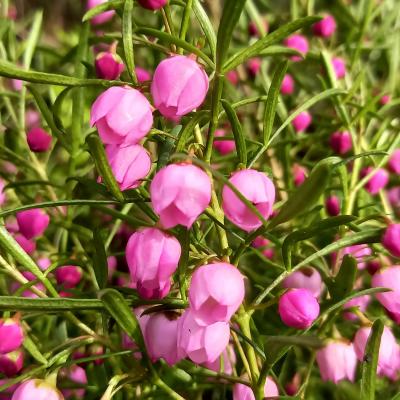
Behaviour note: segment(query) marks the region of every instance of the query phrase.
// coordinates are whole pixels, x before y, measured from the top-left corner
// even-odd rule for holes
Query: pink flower
[[[192,276],[189,291],[189,300],[191,312],[195,319],[204,324],[210,324],[222,321],[227,323],[243,301],[245,292],[244,283],[244,278],[237,268],[230,264],[224,263],[212,263],[214,264],[204,265],[196,269]],[[223,286],[220,282],[224,282]]]
[[[39,283],[36,284],[31,286],[27,289],[22,292],[22,297],[31,298],[35,298],[39,297],[31,290],[34,288],[43,292],[47,291],[46,290],[43,284],[39,282]],[[37,280],[36,276],[30,272],[26,271],[25,270],[22,274],[28,281],[32,281]],[[16,282],[15,282],[11,285],[11,289],[13,292],[17,290],[21,287],[20,283]]]
[[[42,271],[46,271],[51,265],[51,260],[49,258],[45,257],[42,257],[37,260],[37,264]]]
[[[150,316],[146,325],[145,336],[144,337],[148,353],[152,361],[154,362],[162,358],[171,366],[177,363],[181,359],[178,355],[177,342],[177,331],[178,321],[171,312],[168,314],[164,313],[155,313]]]
[[[388,377],[393,380],[396,380],[400,367],[400,349],[392,332],[388,327],[384,327],[383,333],[381,337],[378,360],[378,367],[377,371],[379,375]],[[356,354],[359,361],[364,361],[364,354],[367,342],[371,331],[371,327],[362,327],[357,332],[353,341]]]
[[[304,268],[290,274],[282,283],[283,287],[288,289],[293,288],[301,288],[309,290],[314,297],[319,297],[322,291],[323,287],[321,276],[317,270],[313,268]]]
[[[109,80],[113,80],[118,79],[121,74],[125,68],[124,64],[121,59],[118,55],[114,53],[109,51],[110,52],[103,52],[99,53],[96,57],[95,64],[96,74],[98,78]]]
[[[347,343],[339,341],[330,341],[325,347],[317,351],[316,358],[319,368],[321,376],[323,381],[333,381],[335,384],[342,380],[348,380],[354,383],[357,363],[357,357],[352,343]]]
[[[52,136],[45,131],[41,128],[37,127],[30,130],[27,134],[27,139],[28,145],[31,151],[39,153],[48,151],[51,145],[52,140]]]
[[[293,34],[285,39],[284,41],[284,45],[289,48],[296,50],[301,53],[305,56],[307,53],[309,49],[309,45],[307,39],[303,36],[299,34]],[[291,60],[297,62],[302,60],[303,59],[299,56],[293,56],[292,55]]]
[[[391,100],[391,96],[388,94],[384,95],[380,98],[380,103],[381,105],[385,105],[389,103]]]
[[[214,362],[223,352],[229,343],[230,330],[227,322],[218,322],[208,325],[199,324],[196,320],[190,309],[187,309],[178,321],[178,335],[177,342],[179,358],[189,357],[195,364],[210,363]]]
[[[352,256],[356,259],[357,263],[358,269],[362,270],[366,268],[366,263],[365,259],[372,255],[372,249],[365,244],[361,244],[359,245],[354,245],[346,247],[343,249],[342,254],[343,256],[347,254],[351,255]]]
[[[335,72],[336,78],[339,79],[343,78],[346,74],[346,64],[343,58],[337,57],[336,57],[332,59],[332,65]]]
[[[203,364],[204,367],[211,370],[216,372],[220,372],[221,370],[221,358],[222,356],[223,366],[223,372],[228,375],[232,374],[233,368],[233,367],[236,363],[236,357],[232,345],[228,345],[220,357],[219,357],[213,362],[207,362]]]
[[[137,290],[141,296],[148,299],[165,297],[169,292],[171,284],[171,277],[175,271],[178,265],[181,253],[181,247],[179,242],[175,237],[171,236],[156,228],[143,228],[132,235],[129,240],[126,249],[126,257],[129,268],[132,281],[137,285]]]
[[[400,324],[400,265],[395,265],[388,268],[382,269],[375,273],[372,277],[371,286],[374,287],[382,287],[390,289],[392,291],[377,293],[375,295],[377,299],[389,312],[391,316],[396,322],[398,324]]]
[[[11,400],[29,400],[33,399],[38,400],[64,400],[63,395],[54,387],[45,381],[40,379],[31,379],[21,384],[18,388],[14,393]]]
[[[1,206],[5,203],[7,199],[4,189],[6,185],[5,181],[4,180],[0,178],[0,206]]]
[[[103,143],[125,146],[138,143],[151,129],[153,122],[152,110],[149,102],[145,96],[137,90],[127,87],[121,87],[115,86],[108,89],[101,94],[92,105],[90,122],[91,126],[96,126]]]
[[[333,216],[338,216],[340,213],[340,201],[338,197],[334,195],[332,195],[327,198],[325,202],[325,207],[328,214],[328,215]]]
[[[189,229],[202,212],[206,209],[210,202],[211,198],[211,182],[209,177],[203,170],[196,166],[189,164],[171,164],[161,169],[154,177],[151,183],[150,188],[151,202],[154,209],[160,217],[160,221],[163,226],[168,229],[180,224]]]
[[[143,7],[150,10],[155,10],[159,9],[163,7],[167,4],[168,0],[138,0],[139,4]]]
[[[214,148],[222,155],[226,155],[235,151],[236,148],[234,140],[215,140],[213,144]],[[215,136],[218,137],[222,137],[226,135],[226,134],[225,130],[221,129],[219,129],[215,131]]]
[[[387,195],[389,201],[395,213],[400,213],[400,186],[396,186],[398,187],[394,187],[388,190]]]
[[[289,74],[285,74],[285,75],[282,81],[281,88],[280,90],[282,95],[289,95],[293,94],[295,85],[293,77]]]
[[[8,318],[6,319],[0,319],[0,353],[2,354],[11,352],[17,349],[22,345],[24,338],[22,327],[18,319],[14,318]]]
[[[327,38],[333,35],[336,29],[336,22],[333,16],[328,14],[323,18],[323,19],[313,25],[313,31],[314,35]]]
[[[352,148],[352,139],[350,133],[347,131],[336,131],[338,132],[334,132],[330,137],[330,140],[329,140],[331,148],[338,154],[343,155],[350,151]]]
[[[275,187],[271,180],[263,173],[253,169],[246,169],[235,172],[228,181],[245,197],[256,207],[262,216],[266,219],[271,215],[273,206],[275,199]],[[222,206],[226,216],[231,222],[247,232],[253,231],[263,225],[257,215],[254,214],[227,185],[223,186],[222,197],[223,201]]]
[[[151,160],[149,154],[143,146],[139,145],[130,145],[123,147],[116,145],[107,145],[105,151],[113,173],[118,183],[121,190],[131,189],[139,186],[141,182],[148,174],[151,168]]]
[[[237,86],[239,82],[239,76],[237,71],[235,70],[230,70],[232,71],[228,71],[225,76],[232,85]]]
[[[62,374],[66,376],[72,383],[83,386],[87,386],[88,382],[85,369],[77,365],[75,365],[70,368],[62,370]],[[72,389],[66,389],[62,390],[63,395],[68,398],[77,398],[84,399],[86,391],[84,387],[80,388]]]
[[[297,164],[294,164],[293,168],[294,184],[297,187],[302,185],[306,179],[307,171],[307,169]]]
[[[388,184],[389,180],[389,173],[385,170],[379,167],[376,171],[368,181],[365,186],[365,188],[371,195],[375,195]],[[361,177],[364,177],[370,174],[374,169],[373,167],[367,167],[362,169],[361,173]]]
[[[0,373],[4,374],[5,376],[10,377],[17,375],[21,371],[23,367],[24,358],[22,349],[21,348],[11,352],[4,354],[0,354]]]
[[[247,62],[246,67],[247,65],[247,70],[249,74],[252,78],[255,78],[258,74],[261,68],[261,66],[262,62],[260,58],[252,58]]]
[[[371,297],[367,295],[363,295],[365,296],[360,296],[352,299],[345,303],[343,307],[346,311],[346,309],[357,307],[361,312],[365,312],[371,300]],[[350,311],[344,313],[344,318],[347,320],[357,320],[357,316]]]
[[[233,400],[255,400],[254,394],[251,388],[243,384],[237,383],[233,386]],[[274,380],[267,376],[264,388],[264,399],[278,398],[279,394],[278,388]]]
[[[388,166],[391,172],[396,173],[394,174],[400,175],[400,149],[396,149],[392,154],[388,162]]]
[[[24,235],[19,234],[15,234],[14,237],[15,240],[28,255],[32,255],[36,250],[36,243],[32,240],[27,239]]]
[[[288,326],[298,329],[305,329],[311,326],[319,314],[320,308],[318,302],[309,290],[305,289],[291,289],[280,297],[278,307],[280,316],[283,322]]]
[[[82,276],[82,271],[80,267],[72,265],[62,266],[58,267],[55,271],[55,276],[58,284],[63,286],[65,288],[70,289],[76,287],[80,283]]]
[[[296,132],[299,133],[306,131],[309,126],[310,126],[312,122],[312,118],[311,114],[307,111],[303,111],[294,118],[291,123]]]
[[[263,255],[267,258],[269,259],[273,259],[275,254],[274,249],[267,247],[268,245],[269,247],[270,242],[269,240],[261,236],[259,236],[252,242],[252,246],[261,250]]]
[[[40,115],[36,110],[32,109],[27,109],[25,113],[25,123],[27,127],[28,128],[30,129],[41,126],[40,125]]]
[[[254,21],[250,21],[248,25],[248,31],[250,36],[256,37],[260,37],[260,34],[257,25]],[[262,21],[262,24],[264,27],[265,32],[268,33],[269,27],[268,21],[264,18]]]
[[[168,58],[162,61],[156,68],[151,86],[151,92],[155,106],[163,116],[174,121],[178,121],[183,116],[189,113],[200,106],[204,102],[209,86],[208,77],[204,70],[196,61],[189,57],[179,55]]]
[[[392,255],[396,257],[400,257],[400,224],[390,224],[387,228],[383,236],[382,240],[382,244],[391,254]]]
[[[32,209],[16,213],[16,217],[19,228],[20,233],[25,236],[28,240],[33,238],[42,236],[49,224],[51,218],[42,210],[44,209]]]
[[[106,11],[99,14],[94,17],[90,20],[93,25],[99,25],[104,23],[107,22],[112,19],[115,13],[114,9],[109,11]],[[87,10],[89,10],[99,5],[107,2],[109,0],[88,0],[87,3]]]
[[[137,78],[139,83],[143,83],[152,79],[152,77],[151,73],[147,71],[147,70],[140,67],[135,67],[135,70]]]

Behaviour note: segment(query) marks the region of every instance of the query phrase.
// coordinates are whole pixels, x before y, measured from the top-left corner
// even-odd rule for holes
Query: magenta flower
[[[214,362],[223,352],[226,348],[229,342],[230,331],[228,322],[218,322],[208,325],[198,323],[190,309],[187,309],[178,321],[178,335],[177,342],[179,358],[189,357],[194,363],[198,364]]]
[[[115,13],[115,11],[114,10],[110,10],[108,11],[102,12],[101,14],[97,15],[90,20],[93,25],[98,25],[103,24],[107,22],[112,19]],[[107,2],[109,0],[88,0],[87,3],[87,10],[89,10],[99,5]]]
[[[17,349],[22,345],[24,338],[22,327],[18,319],[14,318],[8,318],[6,319],[0,319],[0,354],[8,353],[13,351]]]
[[[316,269],[312,268],[304,268],[290,274],[282,283],[283,287],[288,289],[295,288],[301,288],[309,290],[314,297],[319,297],[321,293],[323,288],[322,279],[320,273]]]
[[[387,228],[383,236],[382,240],[382,244],[392,255],[396,257],[400,257],[400,224],[390,224]]]
[[[1,206],[6,202],[7,198],[6,194],[5,193],[4,189],[6,185],[6,182],[2,179],[0,177],[0,206]]]
[[[377,373],[382,376],[386,376],[395,381],[400,370],[400,348],[390,328],[385,326],[381,338],[378,360],[378,366]],[[356,354],[359,361],[363,361],[366,345],[371,331],[371,327],[362,327],[357,332],[353,341]]]
[[[365,296],[360,296],[352,299],[345,303],[343,307],[345,310],[351,308],[358,308],[360,312],[365,312],[372,298],[368,295],[363,295]],[[348,311],[344,313],[344,318],[347,320],[353,320],[351,321],[357,320],[358,317],[352,312]]]
[[[274,249],[267,246],[269,246],[270,245],[270,241],[262,236],[258,236],[257,238],[253,240],[252,245],[255,248],[260,249],[262,253],[265,257],[269,259],[273,259],[275,254]]]
[[[365,188],[371,195],[375,195],[388,184],[389,180],[389,173],[384,169],[378,168],[368,181],[365,186]],[[373,167],[367,167],[362,169],[361,173],[361,177],[364,177],[370,174],[374,169]]]
[[[230,183],[257,208],[261,215],[266,219],[271,215],[273,206],[275,199],[275,188],[273,183],[264,173],[251,169],[245,169],[235,172],[229,179]],[[223,186],[222,197],[223,201],[222,206],[226,216],[231,222],[247,232],[252,231],[262,226],[262,221],[246,205],[227,185]]]
[[[299,133],[306,131],[309,126],[310,126],[312,122],[312,118],[311,114],[307,111],[303,111],[294,118],[291,123],[296,132]]]
[[[70,289],[76,287],[80,282],[82,278],[82,271],[80,267],[72,265],[59,266],[55,271],[55,276],[58,284],[66,288]]]
[[[136,75],[139,83],[143,83],[152,79],[152,76],[150,72],[143,68],[139,67],[136,66],[135,69]]]
[[[357,357],[352,343],[347,343],[340,341],[331,341],[324,347],[317,351],[316,358],[320,372],[323,381],[331,381],[335,384],[342,380],[348,380],[354,383],[357,363]]]
[[[330,137],[329,142],[331,147],[335,153],[342,155],[346,154],[348,152],[352,149],[352,139],[350,133],[347,131],[338,131],[333,133]]]
[[[156,228],[143,228],[132,235],[129,240],[126,249],[126,258],[129,268],[132,281],[136,284],[139,294],[143,297],[148,299],[165,297],[169,292],[171,284],[171,277],[175,271],[178,265],[181,253],[181,247],[179,242],[175,237],[171,236]]]
[[[45,381],[40,379],[31,379],[21,384],[18,388],[14,393],[11,400],[33,400],[31,399],[40,400],[64,400],[64,396],[54,387]]]
[[[307,169],[302,166],[298,165],[299,164],[294,164],[293,169],[293,177],[294,185],[297,187],[302,185],[306,179],[307,173]]]
[[[153,122],[152,110],[149,102],[145,96],[137,90],[127,87],[121,87],[115,86],[108,89],[101,94],[92,105],[90,122],[91,126],[96,125],[100,136],[104,144],[114,144],[124,146],[138,143],[151,129]]]
[[[23,367],[24,357],[23,352],[21,348],[13,351],[5,354],[0,354],[0,373],[4,374],[5,376],[10,377],[17,375],[21,371]]]
[[[249,35],[254,37],[258,37],[260,36],[259,31],[257,25],[254,21],[250,21],[248,25],[248,29]],[[264,18],[262,21],[262,24],[264,27],[265,32],[268,33],[269,27],[268,21]]]
[[[204,70],[196,61],[189,57],[179,55],[168,58],[162,61],[156,68],[151,86],[151,92],[155,106],[163,116],[174,121],[178,121],[183,116],[189,113],[200,106],[204,102],[209,86],[208,77]]]
[[[305,289],[291,289],[280,297],[278,307],[280,316],[283,322],[288,326],[298,329],[305,329],[311,326],[319,315],[320,308],[318,302],[309,290]]]
[[[150,10],[155,10],[159,9],[163,7],[167,4],[168,0],[138,0],[138,3],[143,7]]]
[[[27,142],[29,147],[31,151],[39,153],[48,151],[51,145],[52,140],[52,136],[40,127],[36,127],[31,129],[27,134]]]
[[[365,259],[371,256],[372,252],[371,248],[367,245],[365,244],[362,244],[358,245],[354,245],[346,247],[343,249],[342,254],[343,256],[347,254],[348,254],[355,258],[357,262],[358,269],[362,270],[366,268],[366,263]]]
[[[24,235],[16,233],[18,234],[14,234],[14,238],[16,241],[21,247],[28,255],[32,255],[36,250],[36,245],[35,241],[28,239],[24,236]]]
[[[228,322],[243,301],[245,292],[243,275],[232,265],[223,262],[204,265],[196,269],[192,276],[189,291],[189,300],[192,316],[202,324],[211,324],[217,322]],[[220,282],[224,282],[223,286]]]
[[[41,126],[40,125],[40,115],[36,110],[32,109],[27,109],[25,113],[25,125],[30,129]]]
[[[213,143],[214,148],[222,155],[226,155],[235,151],[236,147],[235,142],[234,140],[215,140]],[[218,137],[223,137],[227,134],[226,133],[224,129],[217,129],[215,132],[215,136]]]
[[[114,80],[118,79],[125,68],[124,64],[121,58],[116,54],[112,52],[108,51],[109,52],[103,52],[99,53],[96,57],[95,64],[95,68],[97,77],[108,80]]]
[[[333,16],[328,14],[324,17],[324,18],[313,25],[313,31],[314,35],[326,38],[332,36],[334,33],[336,29],[336,22]]]
[[[172,314],[156,313],[151,315],[146,325],[145,336],[144,337],[148,353],[152,361],[154,362],[162,358],[171,366],[177,363],[181,359],[178,355],[177,342],[177,337],[178,333],[177,331],[178,321]]]
[[[284,41],[284,45],[289,48],[296,50],[301,53],[305,56],[308,52],[309,48],[308,40],[303,36],[299,34],[293,34],[285,39]],[[302,60],[303,59],[299,56],[293,56],[292,55],[291,60],[297,62]]]
[[[168,229],[180,224],[189,229],[202,212],[206,209],[210,202],[211,198],[211,182],[209,177],[203,170],[196,166],[189,164],[171,164],[161,169],[154,177],[151,183],[150,188],[151,202],[154,209],[160,217],[160,221],[163,226]]]
[[[239,76],[237,71],[235,70],[230,70],[232,71],[228,71],[225,76],[226,76],[226,78],[233,86],[237,86],[239,82]]]
[[[80,385],[87,385],[88,383],[87,377],[85,369],[77,365],[75,365],[70,368],[62,370],[61,373],[65,376],[73,383]],[[72,389],[63,389],[62,391],[63,395],[67,398],[75,398],[84,399],[86,391],[84,387],[80,388]]]
[[[254,394],[251,388],[243,384],[237,383],[233,386],[233,400],[255,400]],[[272,378],[267,377],[264,387],[264,399],[278,398],[279,394],[278,388],[276,384]]]
[[[396,149],[391,155],[388,162],[388,166],[391,172],[396,173],[394,174],[400,175],[400,149]]]
[[[333,216],[338,216],[340,213],[340,200],[337,196],[333,195],[327,198],[325,202],[325,207],[328,214],[328,215]]]
[[[344,59],[339,57],[336,57],[332,59],[332,65],[337,79],[341,79],[345,77],[346,73],[346,64]]]
[[[262,62],[262,61],[260,58],[256,57],[257,58],[252,58],[246,63],[247,70],[250,76],[254,79],[258,74],[261,68]]]
[[[289,74],[285,74],[285,75],[282,81],[281,88],[280,90],[282,95],[289,95],[293,94],[295,85],[293,77]]]
[[[51,218],[42,210],[44,209],[32,209],[16,213],[16,217],[20,233],[27,239],[30,240],[30,239],[42,236],[49,224]]]
[[[131,189],[139,186],[144,178],[149,174],[151,167],[151,160],[149,154],[143,146],[139,145],[130,145],[123,147],[116,145],[107,145],[105,151],[113,173],[118,183],[121,190]]]

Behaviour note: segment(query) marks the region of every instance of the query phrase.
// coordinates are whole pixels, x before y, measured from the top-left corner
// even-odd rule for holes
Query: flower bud
[[[385,326],[381,337],[379,352],[377,373],[382,376],[386,376],[392,380],[396,380],[400,367],[400,348],[391,330]],[[365,350],[371,331],[371,327],[362,327],[357,332],[354,338],[354,347],[357,357],[360,362],[364,361]]]
[[[16,318],[8,318],[6,319],[0,319],[0,353],[2,354],[11,352],[17,349],[22,345],[24,338],[22,327],[18,319]]]
[[[313,30],[314,35],[326,38],[332,36],[334,33],[336,29],[336,22],[333,16],[328,14],[323,18],[323,19],[314,24],[312,28]]]
[[[256,23],[254,21],[250,21],[248,25],[248,31],[250,36],[256,37],[260,37],[260,33]],[[265,33],[268,33],[269,27],[268,21],[264,18],[262,20],[262,24],[264,28]]]
[[[144,298],[148,299],[165,297],[169,292],[171,284],[171,277],[175,271],[178,265],[181,253],[181,247],[179,242],[175,237],[171,236],[156,228],[143,228],[132,235],[129,240],[126,249],[126,258],[129,268],[132,281],[136,284],[139,294]]]
[[[28,255],[32,255],[36,250],[36,243],[32,240],[27,239],[24,235],[19,234],[15,234],[14,237],[15,240]]]
[[[234,86],[237,86],[239,82],[239,76],[237,71],[235,70],[231,70],[226,73],[226,77],[229,82]]]
[[[222,356],[223,368],[223,372],[226,374],[231,375],[233,371],[233,367],[236,363],[236,356],[232,345],[228,345],[220,357],[219,357],[213,362],[207,362],[202,364],[206,368],[216,372],[220,372],[221,370],[221,358]]]
[[[200,106],[204,102],[209,86],[208,77],[204,70],[196,61],[189,57],[179,55],[168,58],[162,61],[156,68],[151,86],[151,92],[155,106],[163,116],[174,121],[178,121],[183,116],[189,113]]]
[[[389,180],[389,173],[384,169],[378,168],[374,174],[370,178],[366,184],[365,188],[371,195],[375,195],[388,184]],[[364,177],[370,174],[374,169],[373,167],[362,168],[361,177]]]
[[[289,48],[296,50],[301,53],[305,56],[308,52],[309,48],[308,40],[303,36],[299,34],[293,34],[285,39],[284,41],[284,45]],[[291,60],[297,62],[302,60],[303,59],[299,56],[293,56],[292,55]]]
[[[296,132],[299,133],[306,131],[309,126],[310,126],[312,122],[312,118],[311,114],[307,111],[303,111],[294,118],[291,123]]]
[[[88,382],[86,373],[85,369],[77,365],[70,367],[72,368],[61,370],[61,374],[65,376],[72,384],[76,384],[78,386],[83,386],[83,387],[71,389],[63,389],[62,391],[63,395],[67,398],[75,398],[84,399],[86,391],[85,388]]]
[[[304,268],[290,274],[282,283],[282,287],[289,289],[294,288],[300,288],[309,290],[314,297],[319,297],[322,291],[323,287],[321,276],[317,270],[313,268]]]
[[[275,199],[275,188],[273,182],[263,173],[253,169],[245,169],[236,172],[230,177],[229,182],[236,187],[237,190],[253,204],[264,218],[266,219],[271,215],[273,206]],[[224,185],[222,193],[222,206],[226,216],[231,222],[245,231],[249,232],[258,228],[263,225],[258,216],[252,212],[227,185]]]
[[[194,363],[199,364],[213,362],[223,353],[229,342],[230,331],[229,324],[225,322],[218,322],[208,325],[203,325],[198,323],[190,309],[187,309],[178,321],[178,336],[177,341],[179,358],[189,357]]]
[[[64,288],[69,289],[73,288],[77,286],[81,280],[82,276],[82,271],[80,267],[72,265],[62,266],[58,267],[55,271],[55,276],[58,284],[63,286]]]
[[[215,140],[213,144],[213,146],[220,154],[225,155],[226,155],[235,151],[236,147],[235,142],[234,140]],[[217,129],[215,132],[215,137],[222,137],[226,134],[225,130],[221,129]]]
[[[125,67],[123,62],[121,58],[117,54],[110,52],[100,52],[96,57],[95,64],[95,68],[97,77],[108,80],[115,80],[119,78]]]
[[[40,237],[44,233],[48,226],[50,221],[50,217],[41,209],[37,208],[38,209],[32,209],[16,213],[16,217],[20,233],[28,240],[36,237]]]
[[[252,246],[255,248],[260,249],[262,253],[265,257],[269,259],[273,259],[275,254],[274,249],[266,246],[269,246],[270,242],[269,240],[261,236],[259,236],[252,242]]]
[[[92,18],[90,21],[92,25],[99,25],[107,22],[112,19],[115,13],[114,9],[109,11],[106,11],[99,14]],[[107,2],[109,0],[88,0],[86,9],[89,10],[99,5]]]
[[[346,73],[346,64],[343,58],[337,57],[336,57],[332,59],[332,65],[337,79],[341,79],[345,77]]]
[[[192,276],[189,291],[189,302],[192,314],[196,320],[203,324],[211,324],[217,322],[228,322],[243,301],[245,292],[244,283],[244,278],[237,268],[230,264],[223,262],[204,265],[196,269]],[[224,282],[223,286],[220,282]]]
[[[121,190],[133,189],[139,186],[150,171],[151,167],[151,160],[149,154],[143,146],[139,145],[130,145],[123,147],[116,145],[107,145],[105,150],[111,168],[116,180],[118,183]]]
[[[256,57],[257,58],[252,58],[246,63],[247,70],[250,76],[254,79],[258,74],[261,68],[262,62],[262,60],[261,59]]]
[[[285,75],[282,81],[281,88],[280,90],[282,95],[289,95],[293,94],[295,85],[293,77],[289,74],[285,74]]]
[[[355,258],[357,263],[358,270],[362,270],[366,268],[366,258],[367,258],[372,255],[372,251],[371,249],[368,245],[364,244],[359,244],[361,245],[356,245],[345,247],[342,252],[342,256],[340,259],[340,264],[344,255],[348,254]]]
[[[36,110],[32,109],[27,109],[25,113],[25,125],[30,129],[35,128],[40,126],[40,115]]]
[[[23,360],[24,362],[23,351],[20,349],[15,350],[15,351],[4,354],[0,354],[0,373],[4,374],[5,376],[10,377],[14,376],[20,372],[23,367]]]
[[[177,331],[178,321],[173,313],[155,313],[150,316],[146,325],[145,335],[144,337],[148,353],[152,361],[154,362],[162,358],[171,366],[177,363],[181,358],[178,357],[177,342]]]
[[[311,326],[319,314],[320,308],[318,302],[309,290],[305,289],[291,289],[280,297],[278,307],[280,316],[283,322],[288,326],[298,329],[305,329]]]
[[[358,308],[360,312],[365,312],[371,300],[371,297],[367,295],[363,295],[365,296],[360,296],[352,299],[345,303],[343,307],[346,310],[350,308]],[[344,318],[347,320],[353,320],[351,321],[357,320],[357,316],[353,313],[352,314],[351,310],[344,313]]]
[[[100,136],[104,144],[113,144],[123,146],[138,143],[151,129],[153,122],[152,109],[150,104],[146,97],[138,90],[127,87],[121,87],[115,86],[108,89],[101,94],[92,105],[90,122],[91,126],[96,125]]]
[[[34,400],[32,399],[41,400],[64,400],[64,397],[56,388],[45,381],[40,379],[31,379],[21,384],[16,391],[15,391],[11,400]]]
[[[139,83],[143,83],[151,80],[152,78],[152,74],[145,69],[140,67],[135,67],[135,70],[137,78]]]
[[[400,186],[396,186],[398,187],[394,187],[388,190],[387,195],[389,201],[393,209],[396,214],[400,214]]]
[[[297,187],[302,185],[306,179],[307,171],[307,169],[297,164],[294,164],[293,169],[293,170],[294,185]]]
[[[254,394],[252,390],[249,386],[243,384],[237,383],[233,387],[233,400],[255,400]],[[278,388],[275,382],[269,377],[267,377],[264,387],[264,399],[277,398],[279,397],[279,393]]]
[[[52,136],[40,127],[36,127],[31,129],[27,134],[27,142],[29,147],[31,151],[39,153],[48,151],[51,145],[52,140]]]
[[[387,228],[383,236],[382,241],[382,245],[390,252],[392,256],[399,257],[400,257],[400,224],[390,224]]]
[[[329,142],[330,142],[330,146],[333,150],[334,152],[338,154],[343,155],[350,151],[352,148],[352,139],[350,133],[347,131],[338,131],[331,134]]]
[[[168,1],[169,0],[138,0],[138,3],[144,8],[151,10],[155,10],[160,9],[166,5]]]
[[[348,380],[354,383],[357,363],[357,357],[352,343],[347,343],[340,341],[331,341],[324,347],[317,351],[316,358],[320,372],[323,381],[331,381],[335,384],[342,380]]]
[[[340,213],[340,201],[338,197],[334,195],[332,195],[327,198],[325,202],[325,207],[328,214],[328,215],[333,216],[338,216]]]
[[[151,202],[154,209],[159,216],[161,224],[167,229],[180,225],[190,228],[202,212],[206,209],[210,202],[211,198],[211,182],[209,177],[203,170],[196,166],[189,164],[171,164],[161,169],[154,177],[151,183],[150,188]]]
[[[391,100],[391,96],[388,94],[384,95],[380,98],[380,103],[381,105],[385,105],[389,103]]]
[[[1,206],[6,202],[7,198],[6,194],[5,193],[4,189],[6,185],[6,184],[4,180],[0,178],[0,206]]]
[[[400,175],[400,149],[396,149],[391,155],[388,162],[388,166],[391,172],[392,172],[395,174]]]

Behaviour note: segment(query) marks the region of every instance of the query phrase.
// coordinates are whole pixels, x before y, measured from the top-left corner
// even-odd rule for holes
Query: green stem
[[[182,20],[181,27],[179,35],[180,39],[185,40],[186,38],[186,33],[187,33],[190,22],[190,17],[192,9],[193,1],[194,0],[187,0]],[[183,50],[181,47],[179,50],[179,54],[183,54]]]

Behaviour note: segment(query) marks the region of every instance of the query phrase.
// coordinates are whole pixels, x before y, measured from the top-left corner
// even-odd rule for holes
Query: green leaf
[[[121,191],[112,171],[107,158],[104,147],[98,135],[96,134],[90,134],[86,139],[90,152],[95,161],[96,167],[99,173],[100,174],[109,190],[118,201],[124,202],[124,196]]]
[[[368,340],[362,363],[362,367],[361,388],[360,398],[364,400],[375,400],[375,389],[377,369],[381,338],[384,329],[384,325],[381,319],[377,319],[373,324]]]
[[[214,61],[216,58],[216,45],[217,39],[212,25],[210,21],[206,12],[200,2],[200,0],[193,0],[193,10],[198,21],[203,31],[211,50],[212,58]]]
[[[268,92],[264,115],[263,126],[263,142],[265,146],[268,144],[272,131],[275,119],[276,111],[280,93],[281,84],[287,70],[288,65],[288,61],[285,60],[277,66],[272,79],[271,85]]]
[[[238,22],[241,14],[243,10],[246,0],[226,0],[222,11],[222,15],[218,31],[217,40],[216,68],[219,73],[223,65],[227,56],[230,46],[233,30]]]
[[[228,101],[222,99],[221,102],[227,116],[230,122],[232,129],[235,141],[237,154],[238,154],[239,161],[245,168],[247,165],[247,152],[246,143],[243,130],[236,113]]]
[[[66,98],[66,97],[74,87],[68,87],[64,89],[63,89],[61,93],[59,94],[54,102],[52,109],[53,118],[56,128],[63,132],[64,128],[65,127],[63,127],[61,115],[63,114],[63,110],[62,109],[63,103]]]
[[[271,344],[292,345],[309,348],[313,349],[317,349],[322,348],[324,344],[322,340],[315,336],[307,336],[301,335],[303,336],[265,336],[265,345],[268,349]]]
[[[123,16],[122,21],[122,31],[123,45],[126,63],[128,72],[134,84],[137,85],[138,83],[135,71],[134,53],[133,44],[133,40],[132,36],[133,32],[132,26],[134,5],[133,0],[126,0],[124,6]]]
[[[242,63],[249,59],[258,55],[268,47],[275,43],[279,42],[297,30],[308,27],[321,19],[318,17],[309,17],[299,19],[286,24],[270,34],[260,39],[250,46],[237,53],[228,60],[223,66],[223,72],[226,72],[235,68]],[[229,48],[229,42],[227,48]]]
[[[110,314],[116,321],[118,324],[127,334],[138,345],[141,350],[145,350],[144,342],[140,326],[135,315],[125,300],[121,293],[120,293],[114,289],[104,289],[99,296],[105,307]]]
[[[6,254],[11,255],[17,263],[18,263],[22,266],[28,271],[35,275],[38,279],[54,297],[59,295],[49,280],[45,277],[43,273],[40,269],[32,259],[21,247],[16,241],[10,233],[2,226],[0,226],[0,246]]]
[[[190,134],[194,131],[196,125],[209,118],[209,111],[200,111],[195,114],[187,123],[179,133],[176,145],[175,152],[180,153],[184,151],[186,147],[186,143],[188,142]]]
[[[294,246],[297,242],[305,240],[315,236],[328,229],[330,230],[338,227],[342,225],[346,225],[357,219],[355,216],[349,216],[345,215],[343,216],[338,216],[325,219],[317,222],[313,225],[304,229],[301,229],[293,232],[288,235],[283,242],[282,247],[282,255],[285,266],[289,271],[291,268],[291,258],[292,250]]]
[[[99,288],[102,289],[107,285],[108,277],[108,266],[106,253],[103,240],[101,236],[100,232],[97,228],[93,233],[93,241],[95,249],[93,256],[93,263],[94,271]]]
[[[338,301],[346,297],[353,289],[358,270],[357,263],[356,259],[347,253],[343,258],[339,271],[334,279],[333,278],[328,287],[333,301]]]
[[[155,37],[166,43],[170,44],[174,44],[178,47],[180,47],[186,50],[190,53],[192,53],[196,55],[204,61],[211,69],[215,68],[214,62],[205,54],[201,50],[185,41],[169,34],[165,32],[162,32],[156,29],[144,27],[139,28],[135,29],[135,33],[142,34]]]
[[[169,163],[170,158],[172,153],[175,146],[175,140],[170,137],[166,137],[168,138],[165,138],[161,146],[160,146],[157,164],[157,171],[158,171]],[[171,130],[171,134],[176,137],[180,132],[182,130],[182,126],[181,125],[177,125]]]
[[[44,365],[47,365],[48,363],[47,359],[45,358],[36,345],[30,336],[25,333],[23,344],[23,346],[30,354],[33,358],[39,362]]]
[[[85,13],[82,19],[82,22],[85,22],[102,13],[105,11],[117,9],[123,5],[125,0],[109,0],[105,2],[100,4],[95,7],[92,8]]]

